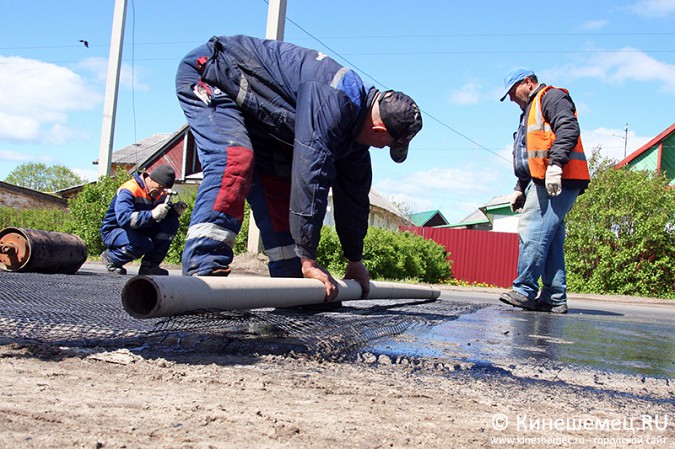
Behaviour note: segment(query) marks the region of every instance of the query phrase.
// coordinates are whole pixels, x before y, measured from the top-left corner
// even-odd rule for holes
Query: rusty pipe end
[[[0,253],[3,254],[12,255],[16,254],[17,250],[16,246],[15,246],[11,244],[2,244],[4,245],[0,245]]]
[[[122,289],[122,303],[125,310],[133,317],[141,319],[150,317],[152,312],[158,307],[159,301],[159,289],[157,285],[150,276],[138,275],[129,280]]]

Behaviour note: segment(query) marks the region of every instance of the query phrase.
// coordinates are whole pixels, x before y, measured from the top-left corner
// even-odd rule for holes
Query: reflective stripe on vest
[[[194,225],[189,226],[186,237],[187,240],[206,238],[224,243],[230,248],[234,248],[235,240],[237,235],[236,233],[225,228],[212,223],[199,223]]]
[[[526,141],[529,168],[531,176],[538,179],[545,179],[546,170],[549,164],[549,152],[555,140],[555,134],[544,117],[541,103],[543,95],[554,86],[546,86],[539,91],[532,101],[528,115]],[[590,180],[590,175],[580,136],[576,145],[569,154],[569,162],[563,166],[562,179]],[[569,93],[566,89],[558,88],[566,93]],[[575,110],[575,117],[578,115]]]

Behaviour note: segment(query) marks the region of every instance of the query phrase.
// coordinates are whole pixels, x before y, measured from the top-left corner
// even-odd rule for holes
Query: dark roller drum
[[[8,227],[0,230],[0,268],[5,271],[22,272],[53,273],[72,274],[78,271],[87,258],[87,247],[80,237],[67,233],[19,228]]]

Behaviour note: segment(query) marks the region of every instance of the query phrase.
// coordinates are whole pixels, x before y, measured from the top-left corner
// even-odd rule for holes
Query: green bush
[[[132,177],[124,171],[118,171],[114,177],[101,177],[97,183],[86,185],[81,193],[69,201],[71,218],[66,231],[80,236],[87,246],[90,255],[97,257],[105,248],[100,235],[100,230],[104,216],[119,186]],[[171,199],[175,202],[182,201],[188,204],[188,209],[179,218],[180,226],[165,259],[165,263],[169,264],[180,265],[186,237],[197,194],[197,186],[189,185],[175,186],[179,193],[178,197]],[[246,252],[248,231],[248,213],[249,209],[247,203],[245,211],[244,224],[235,244],[235,253]]]
[[[82,191],[68,202],[71,216],[66,232],[72,233],[79,236],[85,242],[90,256],[97,256],[106,249],[100,236],[100,230],[104,216],[116,191],[120,185],[130,179],[130,175],[122,170],[118,170],[114,177],[101,177],[98,182],[85,185]]]
[[[588,190],[580,197],[567,218],[566,259],[568,271],[568,285],[570,290],[584,293],[617,294],[670,298],[675,298],[675,190],[667,187],[668,179],[650,172],[632,170],[627,168],[617,169],[610,162],[591,159],[593,171],[592,181]]]
[[[345,271],[346,263],[337,233],[334,230],[327,226],[323,226],[321,230],[321,236],[317,251],[317,262],[323,266],[324,268],[338,277],[342,277]]]
[[[10,227],[50,231],[67,232],[68,223],[70,219],[70,215],[68,210],[64,210],[51,208],[47,209],[16,209],[9,207],[0,206],[0,229]]]
[[[114,177],[102,177],[95,183],[87,184],[77,196],[69,200],[69,212],[50,209],[34,210],[18,210],[0,206],[0,224],[4,227],[19,227],[72,233],[83,239],[92,259],[106,249],[99,234],[103,218],[119,186],[132,177],[124,171],[118,171]],[[364,263],[369,270],[373,279],[407,280],[434,283],[442,282],[451,277],[451,267],[445,248],[416,234],[389,231],[377,228],[370,228],[364,242]],[[189,207],[180,218],[180,227],[165,259],[165,263],[180,265],[187,232],[197,193],[197,186],[182,185],[177,187],[180,193],[173,201],[185,201]],[[318,249],[318,262],[337,277],[343,277],[346,263],[337,233],[326,226],[321,229],[321,239]],[[240,254],[247,252],[250,205],[246,203],[242,228],[235,241],[234,254]]]
[[[172,242],[164,262],[168,264],[180,265],[184,246],[189,225],[197,193],[197,185],[182,185],[175,189],[179,191],[179,196],[172,198],[172,202],[182,201],[188,204],[188,208],[179,218],[179,228]]]
[[[397,232],[371,227],[368,232],[364,241],[364,251],[363,262],[370,272],[371,279],[385,279],[415,281],[430,283],[442,283],[451,277],[451,264],[448,259],[449,255],[443,246],[412,233],[406,232]],[[321,241],[319,245],[317,258],[318,262],[336,276],[341,277],[344,273],[346,262],[343,256],[337,233],[325,226],[322,230]]]
[[[245,205],[243,220],[241,229],[239,233],[236,238],[235,243],[233,250],[234,254],[242,254],[248,252],[248,236],[250,217],[250,207],[247,201]]]
[[[180,186],[179,197],[173,201],[185,201],[188,205],[188,209],[180,217],[180,224],[179,229],[173,241],[165,260],[169,264],[181,265],[182,254],[186,239],[187,232],[196,199],[198,186],[189,186]],[[249,210],[250,210],[248,203],[246,203],[242,228],[235,241],[234,254],[239,254],[247,252],[248,238]]]

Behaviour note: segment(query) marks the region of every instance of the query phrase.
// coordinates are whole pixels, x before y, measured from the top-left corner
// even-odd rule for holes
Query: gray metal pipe
[[[133,317],[141,319],[171,316],[198,311],[216,311],[245,310],[272,307],[289,307],[324,303],[325,291],[323,283],[318,280],[299,278],[235,277],[194,277],[172,276],[148,276],[140,275],[132,278],[125,285],[122,292],[122,301],[124,309]],[[387,282],[371,281],[368,299],[437,299],[441,292],[429,286]],[[361,300],[361,287],[355,280],[338,280],[339,292],[335,301]]]

